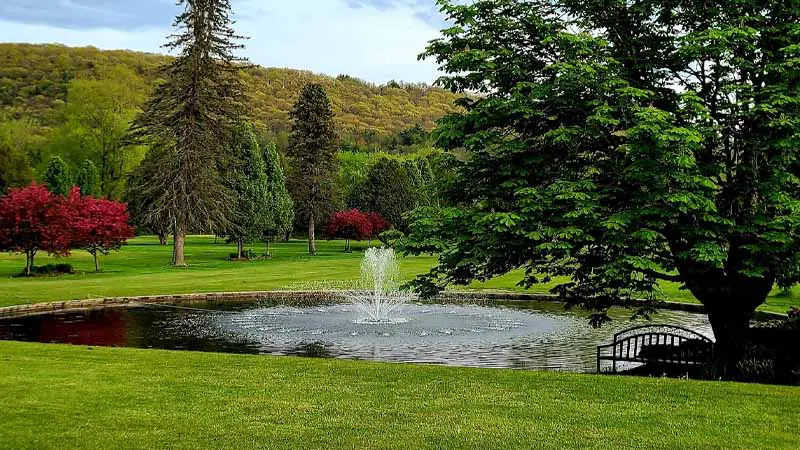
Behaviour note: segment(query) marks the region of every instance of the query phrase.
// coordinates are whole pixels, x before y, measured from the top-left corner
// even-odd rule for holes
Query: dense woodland
[[[456,96],[447,91],[425,85],[392,82],[379,86],[344,74],[335,78],[300,70],[252,66],[241,72],[247,90],[251,119],[260,134],[268,132],[277,137],[280,149],[289,131],[289,113],[302,87],[310,83],[322,84],[331,101],[337,128],[343,143],[358,147],[378,148],[390,142],[394,135],[417,124],[429,130],[444,114],[455,110],[453,103]],[[61,125],[65,120],[64,109],[70,98],[70,91],[76,80],[103,82],[100,91],[124,87],[133,95],[130,104],[137,107],[142,104],[155,80],[158,67],[171,59],[167,56],[122,50],[106,51],[91,47],[73,48],[60,45],[0,44],[0,114],[5,120],[26,118],[40,135]]]
[[[129,202],[140,232],[156,232],[153,221],[144,219],[137,211],[154,200],[135,196],[128,185],[137,179],[136,169],[145,161],[150,146],[130,139],[131,127],[158,85],[164,84],[158,69],[175,60],[168,56],[128,51],[103,51],[92,47],[72,48],[59,45],[0,44],[0,191],[38,181],[45,184],[51,191],[64,194],[75,184],[86,194]],[[431,145],[430,131],[440,117],[456,110],[454,94],[435,87],[390,82],[381,87],[344,74],[335,78],[304,71],[243,65],[239,73],[244,92],[242,102],[247,105],[244,119],[252,130],[258,149],[276,148],[281,167],[290,177],[293,172],[291,160],[286,158],[292,127],[291,112],[304,85],[319,85],[330,100],[335,135],[332,188],[314,221],[323,226],[334,211],[355,208],[382,213],[394,224],[403,228],[402,214],[417,206],[437,203],[442,183],[451,161]],[[309,227],[298,202],[293,229],[296,233]]]

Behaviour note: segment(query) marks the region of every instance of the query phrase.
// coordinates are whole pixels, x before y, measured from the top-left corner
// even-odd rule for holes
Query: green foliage
[[[73,185],[70,173],[69,168],[62,158],[58,156],[54,156],[49,160],[43,179],[44,183],[50,192],[59,195],[67,195]]]
[[[149,181],[155,178],[162,169],[161,162],[158,158],[158,149],[148,152],[148,153],[140,164],[127,178],[123,199],[127,202],[132,224],[141,230],[148,230],[164,239],[169,234],[172,227],[172,222],[168,212],[160,209],[155,209],[151,207],[158,193]]]
[[[99,176],[97,168],[91,160],[86,160],[81,166],[77,176],[75,184],[79,187],[82,195],[97,196],[99,195]]]
[[[433,128],[436,121],[445,114],[457,110],[453,102],[456,96],[442,89],[416,84],[398,84],[398,88],[379,86],[348,76],[334,78],[306,71],[252,66],[242,70],[244,89],[250,102],[248,109],[257,133],[275,136],[280,153],[286,149],[291,126],[290,111],[303,86],[313,82],[322,85],[331,99],[337,133],[346,141],[359,148],[376,149],[388,145],[397,133],[419,124],[427,130]],[[120,50],[102,50],[92,47],[74,48],[50,44],[41,45],[0,43],[0,111],[15,117],[30,117],[38,122],[42,135],[47,134],[49,128],[59,128],[65,121],[63,111],[72,81],[80,80],[125,82],[125,72],[134,74],[129,84],[135,93],[152,86],[161,78],[159,67],[170,62],[172,57]],[[86,159],[84,155],[71,162],[77,164]],[[142,101],[138,99],[136,107],[142,106]],[[95,101],[89,97],[86,102]]]
[[[242,124],[236,131],[232,139],[224,172],[226,183],[232,192],[234,200],[234,205],[230,219],[230,225],[224,233],[231,241],[239,243],[239,252],[243,251],[242,244],[261,238],[264,231],[267,227],[268,217],[271,212],[269,185],[263,155],[250,125]]]
[[[50,143],[50,153],[68,157],[74,165],[80,164],[82,160],[91,159],[99,169],[99,193],[108,198],[119,198],[124,188],[124,178],[140,161],[144,153],[143,147],[132,145],[125,140],[129,127],[145,97],[146,87],[133,71],[122,66],[116,66],[98,74],[99,79],[73,79],[68,83],[67,102],[63,109],[64,123],[55,131]]]
[[[262,234],[263,239],[267,242],[277,236],[287,235],[291,230],[294,219],[294,204],[287,188],[283,169],[280,164],[279,157],[275,144],[268,144],[263,147],[263,159],[265,166],[265,173],[267,181],[267,192],[268,200],[265,209],[266,218]]]
[[[150,216],[167,216],[171,221],[176,242],[172,265],[183,266],[183,241],[187,232],[228,229],[230,225],[231,193],[221,178],[219,170],[237,123],[244,116],[244,96],[239,67],[243,61],[232,54],[242,47],[234,42],[240,38],[233,30],[229,0],[211,0],[204,2],[192,2],[184,0],[178,2],[186,8],[174,21],[180,33],[172,36],[166,48],[179,51],[179,56],[169,62],[161,71],[164,81],[156,87],[152,96],[134,122],[131,138],[137,142],[151,146],[151,152],[160,169],[147,173],[153,177],[147,180],[153,201],[147,206]]]
[[[33,173],[25,150],[33,143],[33,137],[30,133],[30,122],[22,120],[13,120],[6,121],[0,120],[0,196],[10,188],[26,186],[33,178]]]
[[[440,80],[449,90],[481,93],[480,97],[461,101],[467,112],[446,117],[436,135],[441,146],[466,152],[468,161],[460,166],[451,193],[452,208],[418,211],[407,252],[441,251],[439,266],[419,283],[424,290],[489,278],[521,268],[526,286],[558,276],[569,277],[554,290],[569,299],[599,309],[598,322],[609,305],[638,297],[659,301],[659,280],[680,281],[705,305],[727,368],[740,347],[750,313],[761,304],[775,283],[785,286],[797,283],[800,272],[800,181],[797,176],[800,123],[797,59],[800,52],[800,6],[783,2],[626,2],[586,1],[526,2],[515,0],[478,0],[468,5],[442,0],[438,3],[454,25],[429,46],[423,57],[435,58],[449,75]]]
[[[384,158],[374,164],[369,170],[363,182],[354,189],[348,201],[350,207],[359,209],[368,212],[378,212],[384,217],[396,228],[404,231],[406,224],[403,215],[417,206],[419,198],[411,177],[402,163],[394,159]]]
[[[293,123],[287,155],[290,159],[292,168],[289,179],[289,184],[295,204],[301,217],[306,220],[309,226],[309,254],[315,254],[314,231],[316,223],[325,219],[328,213],[334,209],[334,204],[337,194],[335,190],[336,157],[337,149],[335,145],[336,138],[330,101],[322,86],[315,84],[309,84],[303,88],[292,113]]]

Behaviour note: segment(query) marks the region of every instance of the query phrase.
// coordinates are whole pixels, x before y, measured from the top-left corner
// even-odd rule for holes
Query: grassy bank
[[[41,255],[37,257],[37,266],[53,262],[69,262],[80,274],[59,277],[27,279],[16,277],[24,266],[24,256],[0,254],[0,306],[50,301],[116,296],[281,289],[311,289],[337,286],[330,281],[358,279],[362,254],[359,249],[367,243],[355,243],[356,252],[343,254],[343,243],[339,241],[320,241],[318,245],[319,256],[307,257],[305,240],[274,244],[272,259],[252,262],[230,262],[227,257],[234,249],[233,245],[215,244],[213,237],[190,237],[187,246],[187,259],[191,267],[177,270],[168,266],[172,247],[159,245],[154,237],[140,237],[133,240],[119,252],[102,258],[102,273],[95,273],[91,257],[84,251],[75,251],[71,257],[56,259]],[[430,256],[402,258],[401,269],[404,276],[410,278],[429,269],[435,262],[435,258]],[[522,275],[514,273],[483,283],[474,283],[469,289],[522,290],[515,286]],[[800,295],[776,293],[761,308],[768,311],[786,312],[790,305],[800,305]],[[667,283],[662,287],[669,299],[675,301],[696,302],[688,292],[679,290],[676,285]],[[537,285],[530,292],[547,292],[552,285]]]
[[[795,448],[800,418],[800,388],[732,383],[564,374],[488,369],[466,369],[364,362],[108,348],[88,348],[57,345],[0,342],[0,446],[7,448],[427,448]]]

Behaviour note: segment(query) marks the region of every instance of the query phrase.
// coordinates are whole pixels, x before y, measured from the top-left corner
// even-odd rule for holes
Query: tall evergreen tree
[[[268,181],[263,156],[251,126],[243,123],[236,131],[230,147],[230,154],[225,171],[227,183],[234,196],[234,206],[230,220],[230,224],[224,234],[230,241],[237,242],[237,258],[243,258],[245,244],[261,237],[271,210]]]
[[[274,143],[264,144],[263,157],[268,185],[267,191],[268,195],[268,208],[263,233],[263,238],[266,245],[266,256],[270,256],[270,241],[276,236],[283,235],[290,231],[294,218],[294,204],[288,191],[283,170],[280,164],[278,152]]]
[[[54,194],[63,195],[67,195],[73,185],[69,171],[69,167],[60,156],[53,156],[48,163],[44,177],[44,182],[49,191]]]
[[[164,67],[161,76],[165,81],[156,88],[154,94],[134,122],[132,137],[151,145],[151,156],[157,170],[148,171],[144,195],[152,200],[143,213],[159,221],[166,216],[172,230],[174,242],[172,265],[185,266],[184,253],[185,236],[188,232],[224,229],[228,226],[233,196],[221,178],[220,169],[235,127],[243,115],[243,91],[239,73],[241,60],[233,52],[243,47],[235,42],[240,38],[232,28],[230,0],[180,0],[185,9],[175,20],[174,26],[179,32],[164,46],[170,50],[178,50],[178,56]]]
[[[310,255],[316,255],[315,228],[317,222],[325,219],[323,212],[328,209],[334,198],[336,170],[336,138],[330,101],[321,85],[309,84],[303,88],[291,114],[293,121],[287,155],[291,160],[293,168],[291,172],[290,185],[295,203],[302,217],[306,219],[308,224],[308,250]]]
[[[85,160],[81,167],[76,178],[76,184],[80,189],[82,195],[97,196],[100,190],[99,183],[100,185],[98,169],[91,160]]]

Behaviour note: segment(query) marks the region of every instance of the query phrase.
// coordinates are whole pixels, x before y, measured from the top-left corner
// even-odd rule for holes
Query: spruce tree
[[[72,183],[69,171],[69,168],[62,158],[58,156],[53,156],[48,163],[44,177],[45,184],[51,193],[61,195],[66,195],[72,187]]]
[[[263,234],[263,238],[266,245],[266,257],[271,256],[269,243],[276,236],[284,234],[290,231],[294,218],[294,204],[287,189],[283,169],[280,164],[276,147],[274,143],[269,143],[263,147],[263,157],[268,185],[268,206]]]
[[[76,184],[80,189],[82,195],[97,196],[99,189],[99,173],[97,168],[91,160],[85,160],[81,167],[76,178]]]
[[[290,184],[295,202],[302,217],[306,219],[308,224],[308,251],[311,256],[316,255],[315,236],[315,228],[316,222],[323,219],[323,213],[333,202],[336,171],[336,159],[337,149],[335,143],[336,138],[330,101],[321,85],[309,84],[303,88],[291,114],[293,121],[287,155],[291,160],[294,169],[291,173]]]
[[[230,224],[232,196],[222,179],[220,169],[236,125],[243,115],[243,91],[239,73],[241,60],[233,52],[243,47],[235,42],[240,38],[232,28],[230,0],[180,0],[185,10],[175,19],[174,26],[178,31],[164,47],[177,53],[177,57],[163,68],[161,76],[164,80],[157,88],[134,123],[132,137],[151,146],[151,160],[157,170],[146,171],[149,177],[146,181],[144,196],[152,200],[145,208],[144,214],[151,217],[145,221],[157,223],[166,217],[172,230],[174,241],[172,265],[184,266],[184,238],[189,231],[199,232],[226,228]]]

